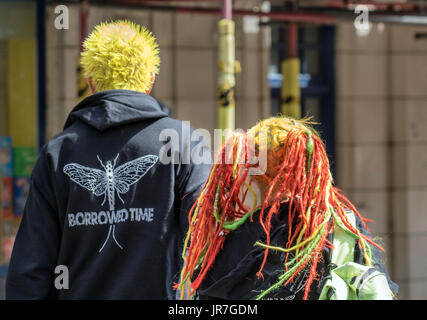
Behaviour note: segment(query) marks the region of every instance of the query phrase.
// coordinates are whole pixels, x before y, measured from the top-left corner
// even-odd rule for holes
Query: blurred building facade
[[[363,214],[375,221],[371,226],[372,231],[383,238],[387,254],[386,261],[395,281],[399,284],[401,299],[427,299],[427,108],[427,41],[416,39],[415,34],[427,32],[427,28],[423,26],[413,26],[373,24],[371,32],[366,36],[359,36],[351,23],[342,23],[337,26],[336,50],[337,90],[336,100],[337,124],[337,181],[339,186],[345,190]]]
[[[145,26],[153,32],[159,44],[161,61],[160,70],[152,90],[152,96],[163,102],[172,109],[173,117],[189,121],[194,128],[207,128],[211,133],[216,126],[217,100],[218,16],[178,13],[153,10],[90,5],[88,9],[88,34],[92,31],[94,26],[101,22],[118,19],[127,19]],[[68,30],[57,30],[54,26],[54,6],[48,6],[46,10],[47,67],[47,138],[52,137],[61,130],[68,113],[76,104],[78,98],[77,81],[77,63],[79,55],[79,40],[80,34],[79,21],[80,5],[68,5],[70,17]],[[259,33],[244,33],[242,18],[236,18],[236,57],[242,65],[242,72],[237,75],[236,100],[236,128],[248,129],[259,119],[270,115],[270,94],[267,78],[269,63],[270,33],[268,28],[262,28]],[[248,1],[240,1],[244,4]]]

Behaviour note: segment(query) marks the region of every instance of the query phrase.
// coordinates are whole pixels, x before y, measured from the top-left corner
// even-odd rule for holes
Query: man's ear
[[[89,86],[90,90],[92,94],[96,93],[96,91],[91,78],[89,76],[87,79],[87,82]]]
[[[150,94],[151,91],[155,80],[155,74],[154,72],[152,73],[151,84],[149,88],[145,93],[148,94]]]

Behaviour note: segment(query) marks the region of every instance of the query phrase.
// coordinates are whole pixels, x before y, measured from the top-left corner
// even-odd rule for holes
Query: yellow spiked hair
[[[158,46],[151,32],[141,26],[126,20],[119,20],[112,22],[100,23],[84,42],[81,58],[81,62],[86,76],[90,77],[97,91],[116,89],[122,89],[138,91],[144,93],[150,90],[153,80],[153,73],[157,74],[159,70],[160,59]]]

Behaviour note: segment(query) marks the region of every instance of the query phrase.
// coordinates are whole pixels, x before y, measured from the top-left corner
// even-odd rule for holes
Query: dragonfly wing
[[[84,188],[92,192],[97,196],[99,196],[105,193],[107,186],[106,172],[98,169],[86,167],[75,163],[71,163],[64,166],[63,172],[69,176],[71,180],[79,185]]]
[[[128,193],[130,185],[122,181],[115,181],[115,187],[118,192],[122,194]]]
[[[147,155],[126,163],[118,167],[114,171],[114,177],[115,187],[119,193],[125,193],[129,191],[129,187],[134,184],[140,179],[155,165],[158,160],[158,156],[152,155]]]
[[[103,195],[106,191],[107,187],[107,180],[105,177],[95,188],[93,191],[93,193],[97,196]]]

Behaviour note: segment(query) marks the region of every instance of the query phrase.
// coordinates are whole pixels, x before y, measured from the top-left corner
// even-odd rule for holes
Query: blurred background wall
[[[122,8],[91,5],[88,11],[88,32],[90,33],[94,26],[105,20],[128,19],[149,28],[157,39],[160,48],[161,68],[153,88],[152,95],[170,107],[174,117],[190,121],[193,127],[207,129],[212,132],[216,126],[218,38],[218,16],[178,13],[151,10]],[[54,26],[55,13],[53,5],[47,7],[46,27],[47,41],[47,101],[48,122],[46,127],[49,139],[61,130],[68,113],[75,105],[78,98],[77,81],[77,65],[79,54],[79,27],[79,19],[80,5],[69,5],[70,19],[70,30],[57,30]],[[270,115],[270,92],[267,79],[269,64],[270,33],[268,28],[261,29],[259,33],[244,33],[242,18],[236,18],[236,57],[244,67],[238,76],[236,91],[236,128],[248,129],[259,119]],[[248,5],[251,1],[240,1],[240,3]]]
[[[31,171],[36,158],[38,134],[37,81],[37,65],[36,8],[35,3],[12,2],[0,2],[0,288],[4,287],[4,278],[7,271],[7,265],[12,249],[15,235],[17,231],[23,211],[29,187]],[[4,297],[4,290],[0,290],[0,297]]]
[[[300,80],[303,115],[311,115],[322,124],[317,126],[327,146],[337,185],[343,189],[363,215],[375,221],[369,225],[373,234],[380,237],[385,248],[385,263],[393,279],[400,286],[399,299],[427,299],[427,39],[416,39],[415,35],[427,33],[427,27],[421,25],[411,26],[396,24],[372,23],[370,33],[362,35],[355,28],[352,21],[339,20],[329,25],[303,24],[299,26],[299,54],[302,62]],[[131,8],[90,4],[87,9],[87,33],[91,32],[96,24],[103,21],[125,18],[148,27],[156,37],[160,46],[161,68],[151,94],[171,108],[173,117],[189,121],[193,127],[207,129],[212,132],[217,122],[217,22],[220,16],[192,13],[182,13],[144,8]],[[42,133],[45,142],[61,131],[66,117],[79,100],[78,65],[80,42],[80,18],[81,4],[67,4],[69,12],[69,30],[57,30],[54,26],[57,2],[43,7],[44,47],[46,56],[44,113],[39,113],[46,122],[36,128],[36,102],[37,95],[33,86],[40,85],[34,75],[32,81],[21,79],[16,85],[25,84],[26,91],[19,89],[11,90],[15,80],[2,76],[21,64],[9,60],[10,47],[16,37],[1,31],[12,27],[0,20],[0,136],[12,136],[19,141],[19,132],[30,132],[24,136],[35,139]],[[240,61],[242,72],[236,75],[236,128],[247,129],[263,118],[277,114],[280,110],[281,64],[285,56],[287,28],[286,23],[270,23],[255,28],[245,17],[236,16],[236,58]],[[8,250],[19,220],[19,215],[10,221],[0,218],[1,236],[9,241]],[[262,0],[234,1],[235,10],[260,8]],[[36,48],[17,49],[18,53],[27,52],[34,64],[40,68],[37,58]],[[17,120],[12,120],[8,114],[24,109],[25,104],[34,116],[16,114]],[[2,249],[3,277],[7,269],[7,249]],[[32,42],[36,37],[35,22],[28,19]],[[22,146],[36,146],[35,140],[24,141]],[[9,5],[2,13],[12,13]],[[28,101],[13,102],[13,99],[29,99]],[[277,10],[274,0],[270,10]]]
[[[386,261],[389,270],[400,287],[400,297],[406,299],[427,299],[427,163],[427,41],[417,40],[413,35],[425,31],[426,27],[374,24],[368,36],[358,36],[352,23],[342,23],[337,26],[336,50],[337,98],[337,182],[359,209],[368,217],[375,221],[371,226],[372,231],[383,239],[386,250]]]

